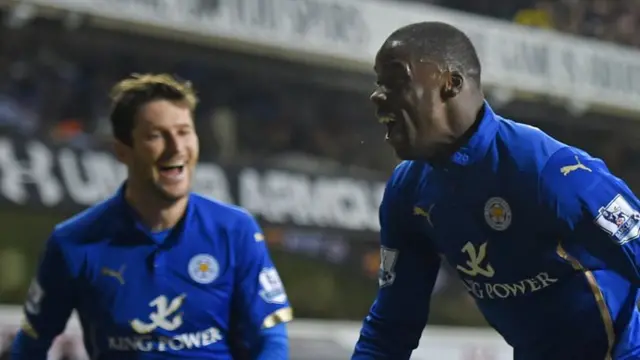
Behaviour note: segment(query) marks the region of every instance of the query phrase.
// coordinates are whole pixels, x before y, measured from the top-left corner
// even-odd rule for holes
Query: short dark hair
[[[408,25],[398,29],[391,34],[386,42],[395,41],[400,41],[405,44],[411,53],[411,56],[418,58],[418,60],[428,60],[434,62],[443,68],[443,70],[458,71],[467,77],[472,78],[479,86],[481,79],[481,64],[475,48],[471,41],[464,32],[453,26],[442,22],[421,22]]]
[[[111,90],[110,95],[112,102],[110,120],[114,137],[118,140],[128,145],[132,145],[132,137],[131,132],[135,125],[135,119],[140,108],[152,101],[157,100],[165,100],[183,102],[194,112],[197,105],[198,99],[190,82],[181,80],[168,74],[132,74],[131,76],[124,79],[115,84]]]

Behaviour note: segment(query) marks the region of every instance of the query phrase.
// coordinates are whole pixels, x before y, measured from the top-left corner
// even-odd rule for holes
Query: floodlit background
[[[125,175],[108,151],[109,131],[107,89],[118,79],[133,72],[171,72],[194,82],[202,101],[197,116],[203,158],[196,185],[198,192],[247,207],[261,222],[298,318],[291,326],[293,360],[348,359],[360,324],[374,297],[379,260],[377,211],[384,183],[397,161],[383,141],[384,128],[377,123],[367,98],[373,86],[372,59],[387,34],[407,23],[429,20],[447,21],[462,28],[474,41],[482,57],[487,96],[498,113],[538,127],[605,160],[612,171],[637,189],[640,184],[637,132],[640,103],[639,3],[631,0],[445,0],[439,1],[297,0],[0,0],[0,229],[0,311],[0,351],[5,348],[20,319],[20,309],[42,245],[54,224],[111,194]],[[472,300],[449,267],[444,267],[433,295],[431,323],[414,359],[471,360],[511,359],[510,349],[485,325]],[[68,335],[60,338],[51,358],[82,359],[74,322]]]

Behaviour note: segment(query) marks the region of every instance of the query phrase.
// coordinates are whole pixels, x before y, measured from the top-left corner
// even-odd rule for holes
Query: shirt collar
[[[497,132],[499,123],[499,116],[495,114],[486,100],[485,99],[482,110],[485,111],[476,131],[471,137],[468,142],[452,155],[451,162],[460,166],[468,166],[482,159],[486,154]]]
[[[155,242],[155,238],[150,230],[142,222],[138,214],[129,203],[125,199],[126,182],[124,182],[118,189],[112,199],[120,209],[121,218],[129,229],[134,228],[140,231],[147,236],[147,237]],[[174,228],[169,231],[176,231],[181,232],[190,218],[192,217],[194,209],[192,194],[189,194],[189,200],[187,204],[187,208],[183,217]]]

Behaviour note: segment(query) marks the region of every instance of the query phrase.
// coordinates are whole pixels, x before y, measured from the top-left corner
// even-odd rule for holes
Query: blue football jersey
[[[125,202],[122,188],[115,196],[89,209],[56,227],[47,243],[37,275],[31,286],[25,306],[25,321],[13,348],[14,359],[42,360],[53,339],[62,332],[72,311],[77,310],[84,334],[85,345],[91,358],[103,360],[150,359],[231,359],[230,345],[237,340],[229,338],[234,329],[241,328],[250,335],[290,320],[292,313],[282,282],[269,256],[262,231],[251,215],[242,209],[191,194],[185,215],[176,227],[168,231],[153,234],[141,226],[134,210]]]
[[[640,241],[640,202],[623,181],[611,174],[603,162],[580,150],[557,141],[538,129],[501,118],[485,103],[483,117],[475,134],[447,163],[436,166],[417,161],[406,161],[400,164],[388,182],[380,211],[381,235],[381,263],[378,295],[364,323],[353,359],[409,359],[428,320],[430,294],[442,259],[451,265],[487,320],[514,349],[514,358],[520,360],[546,360],[637,359],[640,355],[639,319],[636,304],[638,300]]]

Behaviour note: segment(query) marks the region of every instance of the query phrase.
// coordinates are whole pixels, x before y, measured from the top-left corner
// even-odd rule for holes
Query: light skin
[[[136,115],[135,124],[132,130],[132,144],[128,145],[116,140],[115,149],[117,158],[128,167],[128,175],[125,199],[137,212],[146,226],[153,232],[172,228],[179,222],[185,212],[199,154],[199,141],[196,133],[191,109],[186,102],[162,100],[154,100],[141,107]]]

